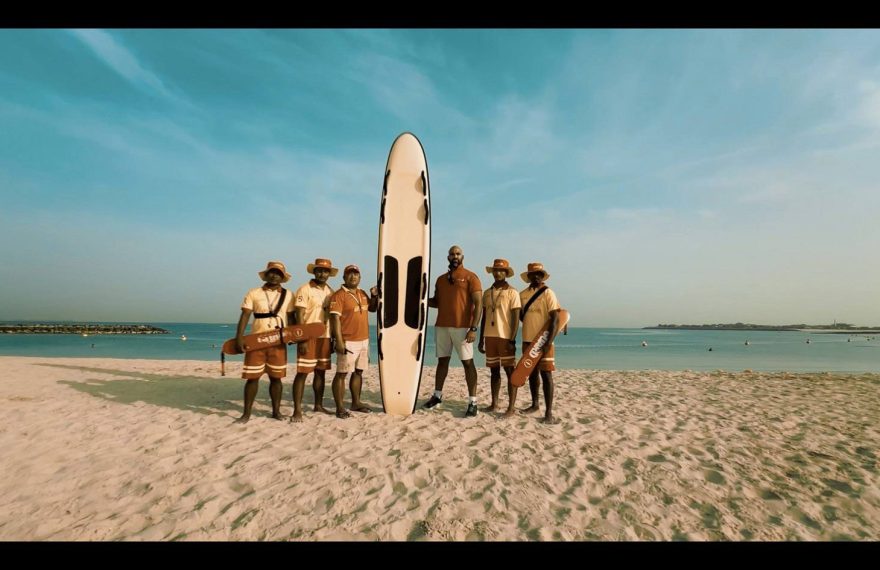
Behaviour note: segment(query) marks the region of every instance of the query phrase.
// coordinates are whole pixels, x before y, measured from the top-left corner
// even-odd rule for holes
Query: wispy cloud
[[[490,163],[498,169],[520,164],[536,164],[556,159],[555,151],[556,145],[552,131],[553,116],[549,108],[536,101],[528,101],[512,96],[501,101],[491,122],[492,127]]]
[[[880,129],[880,81],[865,80],[860,84],[859,88],[862,98],[859,110],[861,116],[872,126],[876,129]]]
[[[450,104],[446,103],[430,78],[418,66],[394,57],[376,53],[367,53],[359,56],[356,61],[356,66],[352,73],[359,83],[363,85],[382,109],[403,120],[413,122],[421,122],[428,117],[446,127],[465,128],[473,124],[473,120]]]
[[[71,30],[71,34],[82,42],[89,48],[108,66],[134,86],[143,91],[159,95],[167,99],[176,100],[177,98],[166,86],[160,78],[142,66],[135,55],[108,33],[101,30],[87,29]]]

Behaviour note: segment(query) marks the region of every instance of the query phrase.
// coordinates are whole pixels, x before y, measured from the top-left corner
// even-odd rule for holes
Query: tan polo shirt
[[[547,322],[550,312],[561,308],[553,290],[548,288],[529,308],[525,314],[522,326],[522,338],[523,342],[532,342],[534,338]],[[532,289],[530,286],[520,292],[520,299],[523,308],[538,289]]]
[[[255,313],[270,313],[278,303],[281,293],[281,289],[274,291],[263,286],[249,290],[242,301],[241,308],[249,310]],[[288,290],[284,303],[280,308],[276,318],[258,318],[254,317],[250,329],[250,334],[256,334],[287,326],[287,313],[293,311],[294,295]]]
[[[439,276],[435,284],[435,296],[438,305],[435,326],[442,327],[469,328],[472,324],[473,316],[473,309],[471,301],[471,293],[482,291],[481,283],[477,275],[460,265],[452,274],[453,281],[451,284],[447,278],[448,272]]]
[[[506,282],[502,287],[498,288],[491,286],[483,293],[483,308],[485,316],[485,324],[483,336],[487,338],[493,337],[511,340],[513,337],[512,333],[514,324],[512,310],[522,307],[519,293]]]
[[[307,324],[317,322],[321,322],[325,323],[325,331],[321,338],[330,338],[329,316],[326,310],[329,305],[329,298],[333,293],[332,288],[326,284],[321,288],[313,279],[298,288],[294,296],[295,298],[294,307],[305,309],[304,322],[299,324]]]
[[[339,315],[342,335],[345,341],[361,341],[369,339],[368,307],[369,299],[364,291],[359,288],[353,291],[343,286],[330,297],[329,304],[329,313]]]

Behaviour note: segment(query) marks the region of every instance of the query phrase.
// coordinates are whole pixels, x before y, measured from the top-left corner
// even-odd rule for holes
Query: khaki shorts
[[[466,342],[466,338],[469,328],[435,327],[435,334],[436,354],[438,358],[442,358],[451,357],[453,348],[462,361],[473,360],[473,343]]]
[[[345,345],[346,351],[344,355],[337,354],[336,373],[351,372],[355,370],[367,370],[369,362],[369,339],[361,341],[345,341]]]

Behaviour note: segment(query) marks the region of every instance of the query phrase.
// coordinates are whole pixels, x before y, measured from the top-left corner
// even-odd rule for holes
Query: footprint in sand
[[[726,483],[726,479],[722,474],[714,470],[710,470],[705,472],[705,478],[708,482],[721,485]]]

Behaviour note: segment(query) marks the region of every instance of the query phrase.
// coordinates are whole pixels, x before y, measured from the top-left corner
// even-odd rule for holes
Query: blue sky
[[[230,322],[236,319],[241,298],[270,258],[283,260],[294,275],[291,287],[306,281],[305,266],[319,256],[362,266],[365,284],[375,280],[379,198],[387,151],[399,132],[414,131],[426,149],[432,184],[434,275],[443,269],[449,245],[462,245],[466,264],[490,284],[484,266],[503,256],[520,272],[529,261],[542,261],[551,273],[550,282],[578,326],[634,326],[688,322],[825,323],[833,320],[880,326],[880,30],[3,30],[0,41],[0,319]]]

